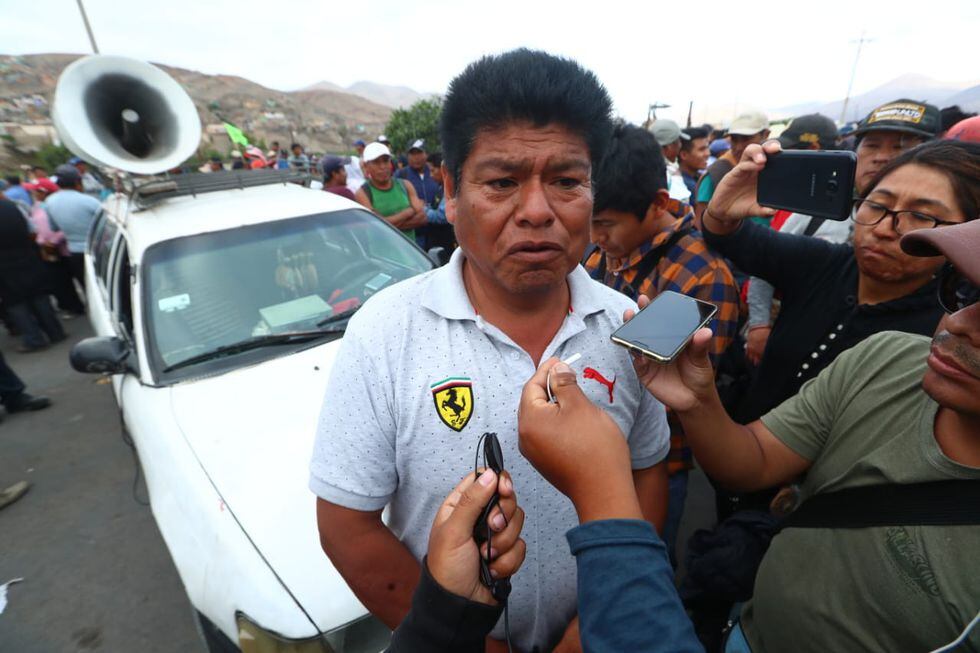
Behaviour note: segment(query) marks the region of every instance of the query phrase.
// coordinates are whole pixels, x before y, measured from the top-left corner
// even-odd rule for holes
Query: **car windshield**
[[[177,239],[155,245],[146,252],[143,263],[144,312],[149,356],[155,369],[167,371],[207,363],[209,352],[220,352],[220,366],[234,366],[277,354],[276,349],[294,343],[310,343],[310,338],[276,338],[282,334],[322,331],[325,339],[342,332],[347,320],[368,297],[387,286],[432,268],[431,261],[399,232],[364,210],[347,210],[276,221]],[[257,353],[256,342],[269,354]],[[233,347],[244,342],[251,346]]]

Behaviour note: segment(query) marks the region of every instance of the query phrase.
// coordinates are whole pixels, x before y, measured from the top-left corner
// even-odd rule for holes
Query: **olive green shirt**
[[[752,601],[743,609],[743,630],[754,653],[854,651],[930,651],[954,640],[980,609],[980,527],[976,526],[903,526],[856,529],[788,529],[775,537],[759,569]],[[785,444],[812,463],[801,486],[802,497],[862,485],[980,478],[980,470],[956,463],[942,453],[932,431],[938,406],[920,387],[931,342],[927,337],[884,331],[845,352],[798,393],[762,418],[763,423]],[[980,632],[973,632],[963,650],[980,651]]]

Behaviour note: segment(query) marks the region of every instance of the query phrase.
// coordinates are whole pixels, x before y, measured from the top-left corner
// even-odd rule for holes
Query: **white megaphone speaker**
[[[195,152],[200,142],[201,130],[199,116],[191,99],[175,80],[158,68],[145,62],[117,56],[95,55],[77,60],[64,69],[58,81],[53,105],[53,121],[65,146],[82,159],[137,174],[157,174],[178,166]]]

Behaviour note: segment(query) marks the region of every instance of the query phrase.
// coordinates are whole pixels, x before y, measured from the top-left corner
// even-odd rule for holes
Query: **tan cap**
[[[914,256],[944,256],[962,274],[980,287],[980,219],[974,219],[961,224],[913,231],[905,235],[901,241],[901,247],[907,253]]]
[[[732,122],[728,130],[729,134],[736,135],[751,136],[759,133],[769,128],[769,122],[768,118],[764,113],[757,111],[750,111],[737,116]]]

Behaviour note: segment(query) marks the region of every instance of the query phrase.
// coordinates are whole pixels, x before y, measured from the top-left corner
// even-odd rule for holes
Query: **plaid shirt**
[[[634,298],[640,293],[652,298],[665,290],[670,290],[712,303],[718,307],[718,311],[710,326],[714,334],[709,352],[712,364],[716,366],[719,358],[736,336],[740,309],[738,288],[728,267],[722,258],[709,250],[700,233],[696,230],[681,238],[665,253],[649,276],[642,279],[636,279],[639,265],[645,256],[679,230],[693,227],[693,213],[689,212],[686,216],[658,234],[649,242],[640,247],[625,260],[607,258],[605,277],[597,280],[610,287]],[[668,409],[668,419],[671,429],[671,448],[668,457],[668,469],[671,474],[693,468],[693,459],[678,418]],[[604,254],[601,249],[596,249],[584,264],[586,269],[595,280]]]

